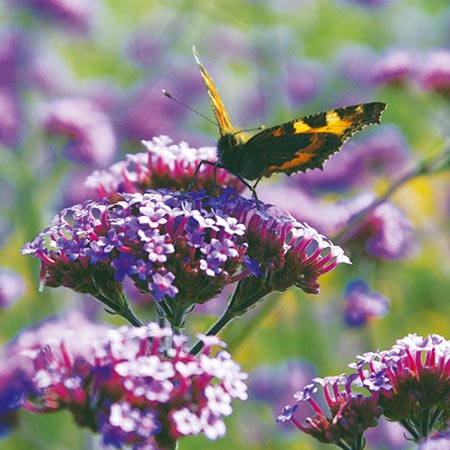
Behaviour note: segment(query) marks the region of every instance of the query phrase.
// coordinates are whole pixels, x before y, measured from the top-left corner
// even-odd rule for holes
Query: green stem
[[[111,313],[119,315],[129,322],[132,326],[139,327],[143,325],[142,323],[134,313],[131,308],[129,304],[128,299],[124,296],[118,301],[112,301],[101,293],[96,294],[96,298],[109,308]]]
[[[222,315],[212,326],[206,333],[206,335],[216,335],[235,318],[239,316],[239,314],[236,314],[232,309],[230,304]],[[192,348],[189,353],[193,355],[197,355],[202,349],[204,345],[202,341],[198,341]]]
[[[128,302],[126,302],[122,307],[118,313],[119,315],[125,319],[132,325],[136,327],[144,326],[143,325],[143,324],[135,314],[131,308]]]

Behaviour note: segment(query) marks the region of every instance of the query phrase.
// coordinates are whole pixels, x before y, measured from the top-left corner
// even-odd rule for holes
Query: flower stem
[[[97,293],[96,298],[101,302],[109,308],[106,310],[112,314],[116,314],[122,317],[135,327],[139,327],[143,325],[142,323],[134,313],[131,308],[127,298],[123,293],[119,301],[113,301],[108,298],[101,293]]]
[[[239,316],[239,314],[236,314],[229,306],[222,315],[212,326],[205,334],[208,335],[216,335],[235,318]],[[192,348],[189,353],[193,355],[197,355],[202,349],[204,345],[203,341],[198,341]]]

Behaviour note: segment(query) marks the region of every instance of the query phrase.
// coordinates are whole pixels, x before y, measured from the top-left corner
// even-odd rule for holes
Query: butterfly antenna
[[[184,107],[195,113],[217,127],[217,123],[212,120],[208,117],[192,107],[182,100],[176,97],[169,93],[166,89],[162,89],[162,93],[167,97],[175,101],[180,104]]]

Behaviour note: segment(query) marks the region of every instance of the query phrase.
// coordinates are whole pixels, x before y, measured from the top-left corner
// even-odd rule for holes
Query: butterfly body
[[[333,154],[339,151],[347,139],[367,125],[380,123],[382,114],[386,107],[386,103],[376,102],[359,104],[336,109],[293,120],[261,131],[252,136],[232,126],[225,108],[211,77],[202,64],[194,47],[194,56],[199,66],[220,131],[220,135],[218,143],[218,159],[215,165],[226,169],[238,177],[255,193],[254,188],[262,177],[269,177],[274,173],[280,172],[290,175],[297,172],[315,168],[322,168],[325,161]],[[257,180],[251,186],[246,180]]]

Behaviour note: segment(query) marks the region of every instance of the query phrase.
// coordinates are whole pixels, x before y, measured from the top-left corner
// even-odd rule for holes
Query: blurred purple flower
[[[6,349],[6,359],[0,359],[0,368],[3,369],[11,355],[18,355],[27,371],[29,388],[14,390],[11,384],[0,386],[0,397],[7,402],[0,405],[0,414],[8,413],[19,407],[34,413],[45,413],[68,409],[77,424],[101,434],[103,443],[118,448],[129,445],[136,450],[144,448],[171,448],[179,437],[203,433],[208,438],[213,440],[226,434],[223,417],[232,414],[231,401],[235,398],[247,400],[245,380],[247,376],[224,350],[210,354],[212,348],[225,345],[216,337],[199,336],[206,346],[199,357],[188,354],[184,349],[186,338],[174,335],[170,328],[161,328],[156,322],[140,327],[124,326],[118,329],[90,323],[79,316],[69,316],[68,319],[47,321],[32,329],[23,331]],[[173,343],[169,349],[162,344],[166,341]]]
[[[425,90],[440,93],[450,98],[450,50],[445,48],[444,48],[431,51],[424,55],[423,59],[417,72],[416,79],[417,83]]]
[[[392,48],[385,52],[384,55],[380,56],[374,65],[373,82],[376,84],[390,84],[397,85],[409,80],[415,71],[417,62],[416,57],[411,50],[396,48]]]
[[[385,202],[372,210],[356,225],[345,235],[343,245],[351,248],[355,251],[361,251],[363,248],[366,253],[372,257],[388,260],[393,260],[405,258],[411,255],[416,245],[416,240],[413,233],[413,225],[405,215],[392,203]]]
[[[346,324],[352,328],[356,328],[364,326],[373,318],[379,318],[383,317],[388,313],[389,307],[389,301],[385,296],[378,292],[369,290],[368,284],[362,280],[352,280],[346,286],[344,294],[346,301],[343,313]]]
[[[42,113],[42,123],[45,130],[49,134],[61,136],[67,140],[64,151],[69,159],[89,165],[103,166],[109,163],[115,155],[117,144],[113,128],[109,118],[94,102],[80,98],[63,98],[47,104]]]
[[[8,308],[17,302],[20,298],[24,296],[26,289],[25,281],[21,275],[14,271],[0,266],[0,309]]]
[[[9,3],[11,7],[28,9],[34,14],[36,18],[43,20],[49,20],[75,31],[88,31],[97,0],[94,1],[90,0],[10,0]]]
[[[318,62],[310,61],[302,61],[301,65],[293,61],[287,68],[286,77],[286,85],[288,97],[291,104],[294,105],[304,104],[316,98],[324,86],[326,75],[325,70]]]

